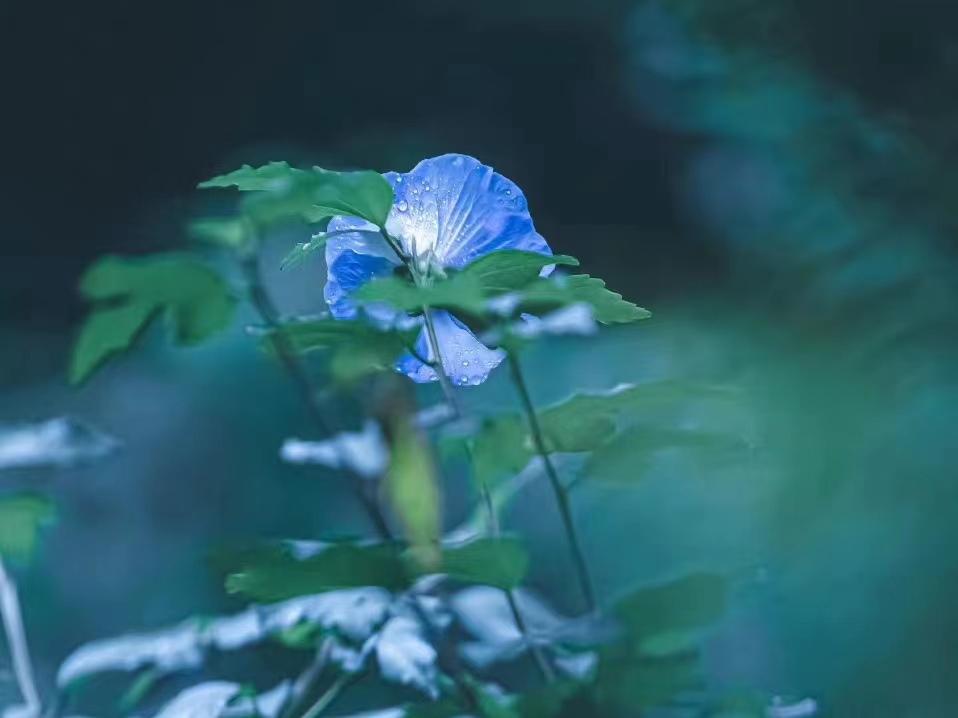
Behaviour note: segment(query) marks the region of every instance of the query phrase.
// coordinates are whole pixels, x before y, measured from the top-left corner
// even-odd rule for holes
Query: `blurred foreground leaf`
[[[230,559],[226,587],[229,592],[242,594],[259,601],[276,601],[352,587],[376,586],[392,591],[401,591],[407,588],[420,576],[431,573],[443,573],[458,581],[508,588],[519,584],[528,567],[528,556],[518,540],[511,538],[485,539],[439,547],[438,565],[424,565],[419,551],[399,543],[381,544],[334,543],[309,545],[306,550],[285,544],[271,544],[244,552]]]
[[[405,534],[421,564],[426,568],[436,565],[437,559],[438,541],[441,529],[439,484],[433,459],[422,435],[402,416],[392,422],[391,439],[391,457],[383,488],[389,504],[402,523]]]
[[[0,557],[26,561],[32,554],[36,545],[40,529],[55,520],[55,507],[49,499],[38,494],[25,493],[20,494],[0,496]]]
[[[206,265],[188,256],[171,254],[138,258],[107,257],[94,264],[81,279],[80,292],[95,305],[82,327],[74,348],[69,375],[72,383],[82,382],[112,356],[128,349],[155,317],[163,314],[178,345],[198,344],[229,325],[235,306],[235,299],[223,279]]]

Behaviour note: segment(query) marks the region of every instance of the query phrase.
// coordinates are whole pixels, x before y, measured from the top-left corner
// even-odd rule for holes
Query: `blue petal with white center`
[[[433,267],[459,269],[485,254],[506,249],[552,254],[546,242],[535,230],[524,195],[513,182],[468,155],[449,154],[421,161],[410,173],[384,173],[394,190],[395,200],[386,222],[386,229],[408,256],[418,272],[429,272]],[[334,317],[354,318],[358,310],[349,296],[373,277],[387,275],[402,263],[373,225],[354,217],[336,217],[329,223],[326,250],[328,277],[325,296]],[[480,384],[502,360],[505,353],[484,346],[467,327],[446,312],[434,312],[442,366],[456,384]],[[396,369],[418,382],[436,381],[436,371],[410,354],[400,359]],[[396,313],[381,307],[366,308],[367,313],[380,321],[395,321]],[[417,344],[417,354],[434,362],[425,329]]]

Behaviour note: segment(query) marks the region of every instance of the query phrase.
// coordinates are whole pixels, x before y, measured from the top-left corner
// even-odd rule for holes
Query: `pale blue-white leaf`
[[[529,316],[522,322],[517,323],[510,328],[509,332],[522,339],[533,339],[545,336],[575,335],[584,336],[595,334],[598,329],[591,306],[585,303],[574,303],[539,317]]]
[[[818,715],[819,707],[817,701],[811,698],[807,698],[794,702],[788,702],[777,696],[766,710],[766,718],[809,718]]]
[[[350,471],[362,477],[372,479],[380,477],[389,465],[389,451],[378,423],[368,419],[360,432],[342,432],[328,439],[320,441],[306,441],[294,438],[287,439],[281,447],[280,456],[286,462],[296,464],[318,464],[333,469]]]
[[[387,680],[418,689],[434,699],[439,696],[437,656],[436,651],[425,638],[422,625],[417,621],[409,617],[400,615],[392,618],[384,625],[378,636],[375,646],[376,657],[382,677]]]
[[[57,679],[58,686],[64,687],[81,678],[108,671],[133,671],[147,666],[166,673],[196,668],[203,664],[208,649],[235,650],[263,640],[303,622],[309,622],[326,629],[334,629],[342,635],[358,642],[366,641],[387,617],[392,597],[390,593],[379,588],[369,587],[305,596],[266,606],[250,608],[237,614],[202,621],[190,619],[172,628],[99,640],[87,644],[74,651],[61,665]]]
[[[37,423],[0,426],[0,469],[47,467],[65,467],[107,456],[118,448],[119,442],[114,438],[80,422],[66,417],[60,417]]]
[[[155,718],[218,718],[222,715],[228,704],[239,692],[240,688],[239,684],[223,681],[214,681],[194,686],[183,691],[169,702],[156,714]]]

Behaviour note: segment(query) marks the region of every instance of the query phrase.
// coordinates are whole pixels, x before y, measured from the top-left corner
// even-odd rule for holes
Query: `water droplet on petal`
[[[478,376],[474,376],[471,383],[476,386],[480,385],[482,380],[480,376]]]
[[[405,200],[401,200],[397,203],[397,207],[399,211],[404,212],[408,209],[408,204]]]
[[[403,180],[402,176],[397,176],[396,179],[396,183],[402,183],[403,181]]]
[[[468,367],[469,366],[469,362],[465,360],[462,362],[462,366],[464,367]]]

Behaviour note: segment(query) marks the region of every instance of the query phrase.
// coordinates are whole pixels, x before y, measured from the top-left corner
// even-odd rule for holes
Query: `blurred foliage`
[[[611,469],[619,479],[617,450],[641,456],[642,480],[611,487],[578,480],[574,489],[602,594],[623,594],[632,580],[662,580],[687,567],[730,572],[729,616],[704,649],[708,682],[819,699],[827,715],[946,716],[954,713],[952,648],[958,640],[957,581],[949,559],[956,545],[953,464],[956,395],[954,107],[954,9],[933,0],[911,3],[662,0],[655,2],[484,4],[468,8],[423,2],[400,19],[384,10],[382,31],[364,52],[375,60],[396,55],[395,38],[431,51],[401,80],[392,72],[381,87],[358,67],[357,91],[342,86],[334,104],[315,89],[316,63],[357,55],[348,32],[319,60],[302,19],[273,19],[290,49],[232,71],[164,54],[164,79],[183,61],[201,69],[164,95],[172,113],[215,128],[216,145],[198,155],[200,140],[169,160],[187,174],[152,180],[150,199],[179,194],[236,146],[252,161],[274,152],[262,138],[292,139],[309,162],[333,158],[342,165],[401,166],[435,148],[473,150],[526,174],[538,221],[555,248],[581,257],[584,265],[657,313],[644,327],[615,331],[587,349],[561,339],[526,353],[533,392],[546,407],[621,382],[675,381],[738,386],[736,402],[693,401],[655,411],[608,446]],[[219,601],[192,567],[202,546],[255,532],[265,537],[352,526],[344,488],[280,466],[266,446],[299,429],[296,405],[234,333],[213,347],[175,356],[145,336],[147,355],[95,380],[80,399],[67,399],[53,375],[69,341],[64,326],[78,311],[65,300],[78,266],[101,250],[171,249],[183,213],[138,219],[129,209],[132,185],[120,182],[108,203],[91,186],[78,188],[78,202],[108,216],[114,232],[82,242],[83,257],[63,260],[38,282],[40,258],[10,263],[8,290],[53,318],[40,328],[24,328],[27,309],[9,300],[3,345],[32,347],[4,357],[6,376],[36,380],[11,393],[6,412],[35,413],[38,403],[71,404],[129,436],[130,458],[56,491],[67,500],[61,538],[55,536],[29,584],[31,623],[47,673],[72,645],[99,635],[176,618],[198,603]],[[533,527],[529,552],[537,556],[551,538],[538,524],[544,496],[528,485],[507,510],[506,523]],[[214,120],[226,74],[248,95],[248,118],[232,129]],[[491,424],[488,456],[495,463],[526,452],[520,423]],[[286,302],[297,309],[317,292],[321,268],[305,259],[306,278],[284,280]],[[562,592],[568,583],[567,566],[532,561],[530,581]],[[61,222],[40,216],[36,228],[24,219],[10,233],[54,236]],[[647,426],[694,446],[694,454],[642,446],[658,438]],[[279,97],[323,96],[306,112],[277,111]],[[487,410],[508,394],[500,381],[472,403]],[[450,517],[464,511],[458,483],[443,507]],[[738,438],[727,447],[709,442],[715,426]],[[71,569],[97,550],[103,568]],[[611,439],[616,425],[597,420],[594,436]],[[280,235],[269,239],[279,258],[292,244]],[[329,7],[325,23],[357,19]],[[573,696],[568,715],[583,715],[583,697]],[[144,573],[142,554],[149,551],[159,567]],[[700,680],[677,659],[675,675]],[[97,113],[80,126],[92,132],[103,119]],[[154,159],[170,148],[145,142]],[[71,594],[71,619],[62,618],[66,592]],[[126,227],[137,222],[145,231],[127,238]],[[181,111],[192,91],[193,113]]]

